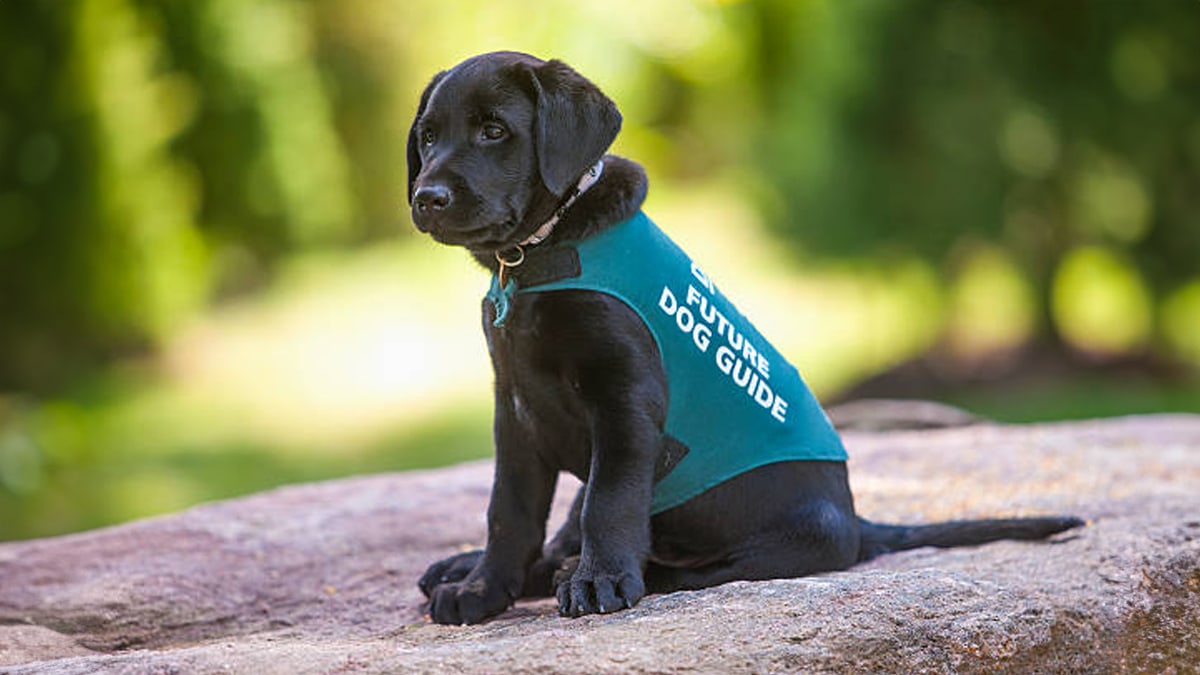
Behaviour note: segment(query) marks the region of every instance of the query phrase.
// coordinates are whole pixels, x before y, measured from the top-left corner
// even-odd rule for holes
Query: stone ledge
[[[859,512],[878,521],[907,522],[966,517],[1070,513],[1089,519],[1089,527],[1048,543],[999,543],[972,549],[922,550],[888,556],[845,572],[791,580],[734,583],[701,591],[649,597],[631,611],[574,620],[557,618],[551,601],[526,602],[481,627],[442,627],[426,623],[415,581],[428,563],[462,546],[480,544],[492,470],[486,461],[433,471],[373,476],[286,488],[104,530],[45,540],[0,544],[0,673],[173,672],[679,672],[789,672],[1168,671],[1188,672],[1200,657],[1200,416],[1165,415],[1033,426],[978,426],[938,431],[845,434]],[[555,511],[560,518],[572,490],[566,489]]]

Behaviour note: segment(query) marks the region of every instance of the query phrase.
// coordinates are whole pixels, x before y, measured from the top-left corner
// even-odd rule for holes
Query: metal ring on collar
[[[495,257],[501,266],[510,268],[521,265],[525,259],[525,252],[523,246],[517,245],[509,249],[503,250],[496,250]],[[515,259],[507,259],[504,254],[513,250],[517,251]]]

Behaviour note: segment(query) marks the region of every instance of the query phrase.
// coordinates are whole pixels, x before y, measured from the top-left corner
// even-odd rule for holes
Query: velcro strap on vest
[[[656,463],[653,481],[657,483],[667,476],[689,452],[688,446],[675,437],[669,434],[664,434],[664,440],[663,449]]]
[[[553,246],[544,248],[532,248],[527,250],[524,262],[520,266],[509,268],[509,274],[517,279],[518,288],[533,290],[536,286],[581,276],[581,263],[578,251],[573,246]]]

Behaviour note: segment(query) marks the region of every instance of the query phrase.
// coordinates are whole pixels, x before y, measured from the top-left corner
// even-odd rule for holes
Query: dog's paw
[[[511,606],[513,599],[500,585],[489,583],[482,579],[474,579],[459,582],[445,583],[434,588],[430,597],[429,614],[433,621],[440,624],[468,625],[478,623],[489,617],[498,614]]]
[[[600,570],[585,571],[583,567],[577,568],[571,576],[558,585],[557,592],[559,611],[562,616],[575,617],[597,613],[610,613],[634,606],[645,595],[645,586],[639,567],[633,566],[624,569],[620,568],[610,572]]]
[[[432,564],[418,581],[419,588],[427,598],[431,598],[434,590],[438,586],[463,580],[477,565],[483,554],[482,548],[457,554]]]
[[[580,560],[580,556],[576,555],[564,559],[554,571],[552,577],[553,588],[557,589],[564,585],[569,583],[578,568]]]

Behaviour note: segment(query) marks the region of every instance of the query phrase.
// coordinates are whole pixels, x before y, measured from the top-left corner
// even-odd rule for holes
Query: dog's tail
[[[860,518],[861,543],[859,561],[865,561],[882,554],[928,546],[943,548],[978,545],[1001,540],[1039,540],[1064,531],[1085,525],[1085,521],[1074,517],[1036,517],[1030,518],[970,520],[954,521],[916,526],[904,526],[872,523]]]

